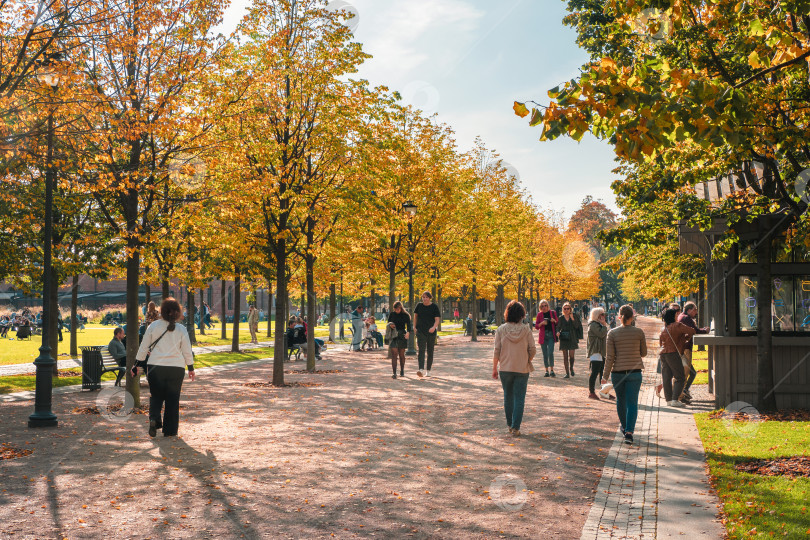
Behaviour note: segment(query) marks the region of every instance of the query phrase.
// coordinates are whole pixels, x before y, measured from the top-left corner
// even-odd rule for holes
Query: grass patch
[[[792,538],[805,537],[810,534],[810,515],[807,508],[810,495],[810,478],[769,477],[739,471],[734,468],[736,464],[752,460],[810,454],[807,442],[810,438],[810,422],[790,422],[762,421],[753,426],[737,420],[731,421],[709,419],[710,412],[695,416],[706,453],[712,481],[723,504],[727,518],[726,527],[730,538],[767,538],[773,536]]]
[[[201,354],[195,357],[195,367],[208,367],[272,357],[274,348],[258,348],[239,353],[226,352]],[[0,394],[4,394],[35,389],[35,375],[0,376]],[[63,386],[80,385],[82,381],[82,375],[54,378],[53,383],[54,388]],[[102,375],[102,381],[115,380],[115,374],[111,372]],[[68,370],[60,370],[60,373],[81,373],[81,367],[76,367]]]
[[[209,367],[266,358],[273,356],[274,348],[259,348],[255,349],[249,349],[239,353],[225,352],[201,354],[196,356],[195,361],[195,367]]]
[[[708,359],[696,359],[693,357],[692,365],[696,370],[698,372],[695,379],[693,384],[698,385],[707,385],[709,376],[708,371]]]
[[[38,350],[41,345],[41,336],[32,336],[31,340],[0,339],[0,365],[8,365],[26,363],[31,363],[39,354]],[[77,333],[77,346],[107,345],[112,338],[114,326],[92,325]],[[224,340],[220,339],[221,327],[207,330],[208,334],[204,336],[197,334],[197,346],[231,345],[232,327],[228,325],[228,338]],[[68,359],[70,334],[63,330],[63,341],[59,343],[56,360]],[[250,335],[246,323],[241,323],[240,328],[240,343],[250,343]],[[258,336],[260,340],[266,340],[266,327],[260,323]],[[15,336],[14,332],[9,332],[10,338]],[[82,350],[78,350],[79,356]]]

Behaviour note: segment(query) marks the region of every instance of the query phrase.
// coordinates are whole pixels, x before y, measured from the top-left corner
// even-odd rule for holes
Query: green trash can
[[[82,353],[82,390],[97,390],[101,388],[101,378],[103,361],[101,351],[102,346],[80,346]]]

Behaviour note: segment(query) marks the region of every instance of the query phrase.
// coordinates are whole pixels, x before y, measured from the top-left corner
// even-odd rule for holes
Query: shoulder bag
[[[137,376],[137,369],[140,367],[146,369],[150,355],[153,350],[162,338],[168,331],[168,327],[150,346],[147,353],[146,358],[142,361],[137,361],[133,367],[133,376]]]

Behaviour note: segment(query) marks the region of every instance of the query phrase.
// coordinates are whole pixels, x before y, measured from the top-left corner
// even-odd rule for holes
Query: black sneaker
[[[400,372],[400,377],[404,377],[404,369],[401,369]]]
[[[571,370],[570,374],[572,377],[575,376],[575,373],[573,368],[571,368]]]
[[[544,377],[550,377],[550,376],[549,372],[545,372]]]
[[[624,436],[624,442],[627,444],[632,444],[633,442],[633,434],[631,433],[625,433]]]
[[[562,378],[566,379],[570,378],[569,375],[570,374],[567,374]]]
[[[392,377],[393,379],[397,379],[397,374],[395,373],[393,373]]]
[[[154,437],[156,436],[157,428],[157,422],[154,420],[150,420],[149,426],[148,433],[150,437]]]
[[[556,376],[555,372],[551,371],[550,376],[552,377],[556,377]]]

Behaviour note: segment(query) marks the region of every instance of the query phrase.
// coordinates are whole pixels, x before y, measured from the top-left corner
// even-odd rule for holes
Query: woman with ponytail
[[[150,389],[149,436],[155,437],[157,429],[162,429],[164,436],[177,436],[179,420],[179,405],[181,390],[187,367],[190,380],[195,381],[194,359],[188,334],[184,326],[175,324],[183,317],[182,309],[178,301],[170,297],[162,301],[160,312],[161,318],[150,324],[145,333],[136,357],[137,363],[133,371],[136,377],[138,365],[145,366]],[[161,420],[161,414],[165,403],[165,411]]]

